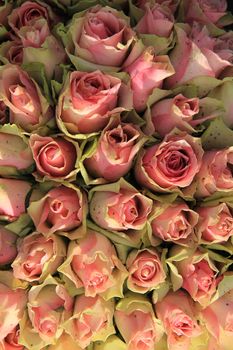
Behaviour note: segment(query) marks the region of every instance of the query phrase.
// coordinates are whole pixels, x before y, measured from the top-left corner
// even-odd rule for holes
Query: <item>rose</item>
[[[14,64],[21,65],[23,61],[23,46],[21,40],[17,39],[14,40],[5,42],[3,42],[0,46],[0,55],[6,58],[9,62],[9,63]]]
[[[132,108],[131,99],[131,93],[129,89],[119,78],[97,71],[90,73],[76,71],[69,74],[63,89],[60,95],[57,110],[57,119],[58,125],[62,131],[72,137],[75,137],[76,134],[83,133],[85,134],[102,130],[102,128],[106,126],[111,116],[112,115]]]
[[[103,131],[101,134],[96,147],[90,157],[84,160],[84,165],[88,173],[95,177],[102,177],[109,181],[116,181],[130,170],[135,156],[145,141],[146,140],[138,127],[130,123],[125,123],[121,122],[120,117],[114,117]]]
[[[19,344],[18,342],[19,338],[19,332],[20,334],[19,326],[16,326],[0,343],[0,350],[23,350],[24,348],[24,346]]]
[[[199,139],[183,133],[176,135],[168,134],[164,140],[160,143],[141,151],[137,160],[135,167],[135,176],[138,183],[146,187],[159,192],[177,190],[178,187],[183,188],[189,186],[200,169],[202,161],[203,150]]]
[[[85,193],[78,188],[69,184],[66,186],[62,185],[48,191],[41,199],[31,202],[29,207],[28,212],[32,219],[37,230],[45,235],[49,235],[55,232],[63,234],[67,236],[71,239],[75,239],[78,238],[79,231],[83,231],[85,234],[85,219],[87,208],[87,201]]]
[[[42,177],[44,177],[55,180],[64,178],[65,179],[69,178],[77,172],[76,167],[76,160],[78,155],[79,149],[78,143],[73,143],[60,136],[54,137],[43,137],[36,134],[31,134],[29,143],[33,154],[33,157],[36,164],[37,174]]]
[[[16,245],[17,235],[2,226],[0,226],[0,266],[2,265],[6,265],[12,262],[15,258],[17,254],[17,250]]]
[[[76,297],[74,306],[73,313],[70,319],[65,322],[63,326],[66,332],[72,336],[72,337],[82,349],[86,347],[92,342],[99,341],[104,341],[112,334],[116,332],[113,325],[114,303],[112,300],[106,301],[99,296],[93,297],[87,297],[84,295]]]
[[[53,235],[47,238],[40,233],[34,232],[18,241],[18,254],[15,259],[12,265],[13,273],[16,278],[24,280],[30,282],[37,281],[41,282],[50,274],[52,275],[62,263],[66,254],[66,247],[64,243],[60,237]]]
[[[2,125],[6,123],[7,123],[7,108],[4,102],[2,101],[0,101],[0,125]]]
[[[149,213],[151,212],[152,206],[152,200],[140,193],[125,181],[121,180],[117,183],[108,185],[94,187],[90,193],[93,194],[90,203],[90,214],[92,218],[99,226],[108,230],[122,231],[133,230],[141,230],[145,227]]]
[[[93,345],[93,350],[109,350],[114,349],[121,350],[125,350],[127,349],[127,345],[117,336],[115,335],[111,335],[113,336],[108,337],[106,341],[104,342],[95,342]]]
[[[225,192],[233,190],[233,180],[231,167],[233,163],[233,147],[229,147],[224,149],[207,151],[204,154],[202,164],[199,172],[196,179],[197,181],[197,186],[196,197],[205,197],[209,196],[217,191],[221,191]]]
[[[180,0],[156,0],[156,4],[157,3],[164,6],[165,7],[169,8],[172,13],[174,13],[176,10],[178,6]],[[145,11],[146,6],[144,5],[148,4],[148,1],[146,0],[138,0],[134,1],[138,7],[144,9]]]
[[[225,203],[221,203],[210,207],[200,207],[196,209],[199,215],[199,222],[197,226],[197,232],[199,237],[207,243],[222,243],[227,241],[233,234],[233,219],[231,211],[231,207]]]
[[[49,350],[62,350],[66,349],[73,350],[82,350],[72,338],[72,337],[67,334],[68,333],[63,332],[63,333],[57,341],[56,344],[48,346],[46,349]]]
[[[133,99],[134,107],[138,113],[142,111],[146,108],[147,101],[149,97],[152,93],[154,88],[161,88],[163,84],[164,79],[169,77],[175,73],[168,56],[155,56],[153,47],[148,47],[136,60],[123,69],[130,75],[131,81],[131,87],[133,91]]]
[[[12,4],[4,1],[0,1],[0,22],[2,26],[7,24],[7,18],[10,13],[12,9]]]
[[[192,0],[187,0],[184,2],[185,6],[184,5],[185,13],[185,21],[187,22],[191,22],[196,21],[200,23],[206,24],[213,23],[216,25],[220,18],[224,16],[226,14],[227,6],[227,1],[225,0],[215,1],[217,0],[203,0],[205,1],[199,0],[198,1]]]
[[[31,189],[31,184],[25,181],[21,180],[10,179],[0,178],[0,220],[15,221],[21,214],[25,213],[26,209],[25,203],[27,195],[28,195]]]
[[[86,11],[84,15],[82,13],[78,16],[74,17],[68,32],[68,41],[67,50],[70,58],[77,68],[75,56],[79,57],[83,60],[100,65],[119,67],[120,68],[127,57],[135,36],[134,32],[129,25],[129,18],[124,15],[120,12],[110,7],[102,7],[98,5]]]
[[[153,240],[157,237],[164,241],[173,242],[177,244],[182,244],[186,245],[193,241],[193,235],[194,229],[198,222],[198,215],[195,211],[191,210],[185,202],[175,202],[168,206],[164,207],[160,204],[155,202],[153,206],[153,210],[155,214],[152,218],[151,224],[152,234],[151,240],[153,244]]]
[[[151,350],[160,339],[162,335],[163,331],[161,326],[159,322],[155,317],[152,306],[147,298],[144,296],[137,294],[130,293],[123,299],[118,302],[114,316],[117,327],[123,338],[127,344],[127,350]]]
[[[73,241],[69,244],[67,259],[58,270],[68,279],[75,290],[82,287],[84,288],[85,296],[90,297],[88,296],[94,297],[98,294],[102,295],[107,300],[113,297],[119,297],[123,296],[122,291],[124,281],[127,276],[127,272],[123,265],[118,258],[114,247],[106,237],[93,231],[88,231],[87,235],[78,241]]]
[[[138,293],[145,293],[154,289],[161,283],[165,282],[166,275],[159,256],[157,252],[154,248],[150,248],[146,249],[140,250],[135,250],[131,251],[127,258],[126,262],[126,266],[129,272],[129,276],[127,282],[128,289]]]
[[[38,86],[28,75],[28,74],[19,67],[9,64],[4,66],[0,71],[0,98],[10,110],[10,123],[14,123],[21,127],[25,130],[30,132],[36,130],[40,126],[45,125],[50,120],[52,111],[47,101],[41,92]]]
[[[147,2],[145,5],[145,13],[138,23],[137,24],[135,28],[136,31],[141,34],[154,34],[159,36],[168,38],[170,35],[172,31],[174,22],[174,18],[169,8],[166,7],[159,4],[158,3],[152,6],[150,6]]]
[[[194,317],[194,310],[192,301],[184,292],[180,290],[176,292],[170,292],[159,302],[155,304],[155,311],[158,317],[162,321],[165,330],[168,336],[167,339],[168,349],[172,350],[181,349],[188,350],[192,339],[200,335],[201,330],[196,321]]]

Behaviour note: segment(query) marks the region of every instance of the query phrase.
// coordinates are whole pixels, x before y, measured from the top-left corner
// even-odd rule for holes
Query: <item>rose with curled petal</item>
[[[145,227],[147,220],[152,208],[152,200],[139,192],[125,181],[120,180],[117,183],[95,187],[92,190],[93,195],[90,202],[90,214],[92,218],[99,226],[108,230],[122,231],[133,230],[141,230]],[[115,184],[116,189],[112,188]]]
[[[36,134],[31,134],[29,143],[32,150],[34,160],[36,164],[37,174],[42,177],[46,177],[50,179],[59,179],[63,178],[67,179],[72,175],[76,169],[76,162],[79,150],[77,142],[75,145],[71,142],[60,136],[54,137],[43,137]]]
[[[78,188],[71,185],[66,186],[62,185],[48,191],[41,199],[31,202],[28,209],[28,212],[32,219],[37,230],[45,235],[49,235],[54,232],[63,233],[71,239],[76,238],[76,231],[84,225],[85,225],[85,219],[87,208],[87,199],[85,193]],[[85,227],[83,227],[83,231],[85,232]]]
[[[138,127],[130,123],[121,123],[120,118],[113,118],[101,134],[94,152],[91,157],[84,159],[84,165],[89,174],[95,177],[102,177],[109,181],[116,181],[130,170],[135,156],[143,144],[146,140]]]
[[[106,301],[99,296],[93,297],[86,297],[85,295],[81,295],[76,297],[74,305],[73,313],[69,320],[66,321],[63,326],[65,330],[77,343],[83,349],[88,346],[91,342],[100,341],[105,341],[111,334],[115,333],[115,330],[113,324],[114,304],[113,300]]]
[[[149,249],[137,250],[133,250],[128,256],[126,262],[126,266],[129,272],[129,276],[127,282],[128,289],[138,293],[145,293],[152,290],[156,288],[159,284],[164,282],[166,278],[166,274],[163,267],[160,257],[156,250],[153,248],[147,248]]]
[[[232,165],[233,163],[233,147],[229,147],[224,149],[207,151],[204,154],[202,164],[199,172],[196,178],[197,182],[197,186],[196,197],[200,198],[209,196],[218,191],[227,192],[232,191],[233,187]]]
[[[17,238],[18,238],[16,234],[5,228],[3,227],[5,226],[0,226],[0,266],[9,264],[10,263],[14,260],[17,254],[17,249],[16,244]]]
[[[198,215],[195,211],[191,210],[185,202],[175,202],[170,205],[166,207],[161,211],[162,208],[160,203],[154,203],[153,208],[154,212],[159,211],[159,215],[156,214],[153,218],[151,222],[152,235],[151,240],[153,244],[154,238],[158,237],[164,241],[171,242],[178,244],[185,244],[192,242],[193,238],[194,229],[198,222]]]
[[[160,192],[176,190],[179,188],[185,188],[191,184],[195,176],[199,172],[202,162],[203,151],[200,140],[184,133],[177,135],[168,134],[162,142],[146,149],[142,150],[137,160],[135,167],[135,175],[137,182],[141,185],[153,190]]]
[[[66,247],[64,243],[60,237],[53,235],[51,235],[47,238],[40,233],[35,232],[18,241],[18,254],[12,264],[13,273],[16,278],[30,282],[37,281],[41,282],[50,274],[54,274],[63,261],[66,254]]]
[[[110,7],[102,7],[97,5],[79,16],[75,17],[74,18],[68,31],[68,45],[67,50],[72,62],[76,56],[84,60],[95,64],[120,68],[127,57],[135,38],[135,33],[131,28],[129,24],[129,18],[122,13]]]
[[[6,58],[9,62],[9,63],[17,65],[21,65],[23,61],[23,46],[21,40],[17,39],[15,39],[11,41],[3,42],[0,46],[0,55]]]
[[[154,305],[156,314],[163,324],[168,337],[167,338],[168,350],[177,350],[181,349],[188,350],[192,339],[200,335],[202,331],[194,317],[194,306],[192,301],[188,295],[180,290],[176,292],[170,292],[159,302]]]
[[[52,118],[52,110],[47,101],[41,92],[38,85],[30,78],[28,74],[19,67],[14,65],[9,64],[2,67],[0,71],[0,99],[10,109],[10,123],[14,123],[21,127],[25,130],[29,132],[36,130],[39,127],[46,124]]]
[[[125,298],[120,300],[116,306],[116,310],[114,314],[115,322],[120,333],[125,341],[127,345],[127,350],[152,350],[160,339],[163,333],[163,329],[159,321],[155,317],[152,306],[149,300],[144,296],[137,294],[132,293],[128,293]]]
[[[23,350],[24,348],[24,346],[18,343],[19,339],[20,329],[19,331],[19,326],[16,326],[0,343],[0,350]]]
[[[233,223],[232,208],[225,203],[221,203],[215,206],[205,207],[200,207],[195,209],[199,215],[199,221],[197,227],[197,233],[201,240],[205,241],[205,243],[222,243],[227,241],[233,234]]]
[[[133,99],[134,107],[138,113],[139,112],[143,111],[146,107],[147,102],[149,97],[152,93],[154,88],[161,88],[165,79],[171,76],[175,73],[173,66],[172,66],[168,56],[155,56],[153,47],[148,47],[136,60],[123,69],[130,75],[131,81],[131,87],[133,91]]]
[[[85,296],[90,297],[95,297],[98,293],[107,300],[113,297],[119,297],[123,296],[122,291],[124,281],[127,276],[127,271],[117,256],[116,251],[110,240],[101,234],[88,230],[87,235],[78,241],[72,241],[69,246],[68,250],[67,259],[58,270],[75,286],[75,290],[83,286],[84,290]]]
[[[72,137],[79,133],[83,133],[85,134],[99,131],[106,126],[110,119],[111,115],[121,112],[132,107],[131,100],[131,91],[119,78],[97,71],[90,73],[76,71],[69,74],[64,87],[60,95],[57,110],[57,120],[59,128]],[[124,102],[128,99],[127,103]]]
[[[31,189],[31,184],[25,181],[21,180],[10,179],[0,178],[0,219],[5,221],[10,221],[10,222],[14,221],[22,214],[26,212],[26,203],[25,205],[26,198],[29,193]]]

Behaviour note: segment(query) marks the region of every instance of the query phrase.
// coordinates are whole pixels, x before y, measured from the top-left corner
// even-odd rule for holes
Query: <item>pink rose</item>
[[[233,222],[232,211],[231,207],[225,203],[221,203],[215,206],[207,207],[200,207],[196,209],[199,215],[199,222],[197,226],[197,232],[199,237],[207,243],[222,243],[227,241],[233,234]]]
[[[182,291],[178,291],[176,292],[171,292],[164,297],[161,301],[155,304],[155,310],[158,317],[162,322],[165,330],[167,334],[167,342],[169,350],[180,350],[178,349],[188,350],[192,339],[200,335],[201,334],[201,330],[196,321],[194,317],[194,310],[192,301],[187,294]]]
[[[75,56],[79,57],[83,60],[100,65],[119,67],[120,68],[127,57],[133,41],[134,41],[135,33],[130,27],[129,22],[129,18],[124,15],[120,12],[110,7],[102,7],[98,5],[86,11],[84,15],[78,17],[74,17],[68,32],[68,52],[71,59],[75,64]]]
[[[101,134],[94,152],[91,157],[84,160],[84,165],[89,174],[95,177],[102,177],[109,181],[116,181],[130,171],[135,156],[145,141],[146,140],[138,127],[132,124],[120,122],[120,118],[113,118]]]
[[[52,275],[62,263],[66,254],[66,248],[64,243],[60,237],[56,236],[51,236],[47,238],[40,233],[34,232],[29,235],[18,241],[18,254],[14,261],[12,265],[13,273],[16,278],[24,280],[30,282],[38,281],[40,282],[46,278],[50,274]]]
[[[124,69],[130,75],[131,81],[131,87],[133,91],[133,99],[134,107],[138,113],[142,111],[146,108],[146,105],[149,97],[152,93],[155,88],[161,88],[165,79],[171,76],[175,73],[173,66],[171,64],[168,56],[155,56],[153,47],[148,47],[138,58]]]
[[[17,254],[17,250],[16,245],[17,235],[2,226],[0,226],[0,266],[2,265],[6,265],[12,262],[15,258]]]
[[[165,282],[166,275],[161,262],[160,257],[157,252],[154,248],[149,248],[147,249],[139,250],[135,250],[131,251],[126,261],[126,266],[129,272],[129,276],[127,280],[127,285],[128,289],[138,293],[145,293],[154,289],[161,283]]]
[[[138,33],[143,34],[154,34],[159,36],[168,38],[170,35],[172,31],[174,23],[174,18],[169,8],[166,7],[159,4],[158,3],[152,6],[150,6],[148,2],[145,6],[145,13],[136,26],[135,29]]]
[[[191,210],[185,202],[177,202],[165,207],[161,213],[162,205],[158,203],[154,203],[153,210],[160,214],[154,216],[151,222],[152,233],[153,235],[151,239],[153,244],[153,237],[158,237],[164,241],[173,242],[177,244],[189,244],[193,241],[193,237],[194,229],[198,222],[198,215],[195,211]]]
[[[74,144],[65,139],[60,136],[56,137],[43,137],[33,133],[30,137],[30,145],[36,165],[38,175],[44,177],[51,179],[67,178],[71,176],[74,172],[76,167],[76,163],[78,148],[78,143]]]
[[[13,4],[8,2],[6,2],[3,0],[1,0],[0,3],[0,22],[2,26],[7,25],[7,20],[10,13],[12,9]]]
[[[95,187],[93,189],[93,196],[90,203],[90,214],[92,218],[99,226],[108,230],[122,231],[133,230],[141,230],[145,227],[147,220],[152,208],[152,200],[139,192],[133,187],[126,182],[119,180],[114,189],[113,184]]]
[[[216,25],[220,18],[226,15],[227,7],[227,1],[225,0],[190,0],[186,0],[184,10],[185,8],[185,21],[190,22],[196,21],[200,23],[206,24],[213,23]]]
[[[5,57],[9,62],[10,63],[16,65],[21,65],[23,61],[23,46],[21,40],[17,39],[16,39],[12,41],[3,42],[0,46],[0,52],[1,56]]]
[[[228,148],[219,150],[206,151],[204,154],[202,164],[199,172],[196,179],[197,181],[197,186],[196,197],[205,197],[209,196],[217,191],[223,191],[225,192],[233,190],[233,180],[231,167],[233,163],[233,146]]]
[[[156,0],[156,4],[157,3],[164,6],[165,7],[169,8],[172,13],[174,13],[176,10],[180,1],[181,0]],[[136,5],[137,6],[142,9],[145,9],[147,4],[151,2],[147,0],[135,0],[133,1]]]
[[[113,325],[114,303],[112,300],[106,301],[99,296],[93,297],[87,297],[84,295],[80,296],[76,297],[72,316],[63,326],[66,333],[70,334],[72,337],[82,349],[86,348],[91,342],[100,341],[105,341],[110,334],[116,333]]]
[[[96,71],[91,73],[76,71],[69,74],[67,80],[59,98],[59,101],[57,109],[57,121],[60,128],[64,133],[68,133],[71,137],[81,133],[85,134],[100,131],[106,126],[111,116],[124,110],[132,108],[131,97],[131,92],[127,86],[118,78],[104,73],[100,71]]]
[[[38,128],[39,126],[44,125],[50,120],[52,111],[46,99],[41,93],[38,85],[19,67],[14,65],[8,64],[3,67],[0,72],[0,98],[10,110],[10,123],[14,123],[21,127],[25,130],[30,132]]]
[[[98,294],[104,295],[105,300],[115,296],[122,296],[122,290],[124,281],[127,275],[127,272],[117,256],[116,251],[110,240],[109,240],[104,236],[93,231],[89,231],[85,237],[78,241],[73,241],[69,244],[67,259],[64,263],[58,270],[65,275],[76,289],[82,287],[84,288],[85,296],[90,297],[88,296],[94,297]]]
[[[25,204],[26,198],[29,193],[31,189],[31,184],[25,181],[21,180],[10,179],[0,178],[0,220],[15,221],[21,214],[25,213],[26,209]]]
[[[23,350],[24,348],[24,346],[19,344],[18,342],[19,338],[20,330],[19,331],[19,326],[16,326],[0,343],[0,350]]]
[[[153,190],[161,192],[175,190],[179,187],[182,188],[189,186],[200,169],[202,160],[203,150],[199,139],[198,139],[184,133],[179,135],[167,135],[162,142],[146,149],[141,152],[138,158],[135,168],[135,177],[139,184]]]
[[[85,193],[78,188],[71,185],[66,186],[62,185],[48,191],[41,199],[31,202],[29,207],[28,212],[31,217],[38,232],[48,235],[55,232],[67,235],[71,239],[76,238],[76,230],[81,227],[85,219],[87,208],[87,201]],[[85,228],[82,228],[83,232],[85,232]]]

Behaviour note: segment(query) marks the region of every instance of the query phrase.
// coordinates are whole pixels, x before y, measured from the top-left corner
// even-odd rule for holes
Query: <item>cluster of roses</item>
[[[233,31],[226,30],[233,21],[225,0],[143,0],[135,2],[126,0],[77,0],[21,1],[0,1],[0,277],[0,350],[81,350],[231,350],[233,337],[233,129]]]

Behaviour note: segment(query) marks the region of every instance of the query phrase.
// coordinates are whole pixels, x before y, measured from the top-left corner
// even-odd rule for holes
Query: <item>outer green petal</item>
[[[104,342],[95,342],[93,345],[93,349],[91,350],[127,350],[127,346],[121,339],[114,335],[112,335]]]

